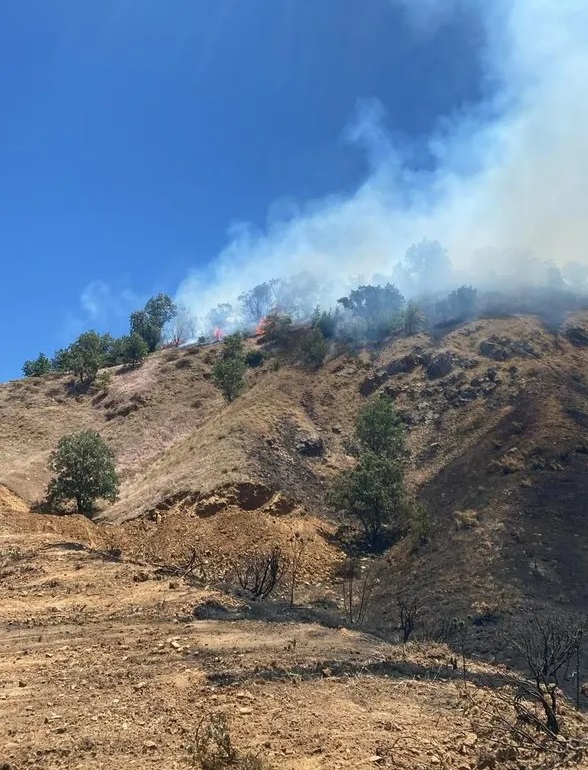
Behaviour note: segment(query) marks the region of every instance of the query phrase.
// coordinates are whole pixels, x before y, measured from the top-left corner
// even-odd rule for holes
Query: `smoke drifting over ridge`
[[[382,109],[375,100],[361,103],[348,135],[366,149],[371,166],[370,175],[353,195],[332,197],[308,203],[286,221],[272,222],[263,233],[243,224],[230,232],[228,245],[206,271],[193,272],[179,287],[176,298],[199,315],[220,302],[233,302],[241,292],[262,281],[308,271],[320,281],[331,280],[324,302],[333,301],[361,276],[367,282],[376,274],[390,275],[410,245],[426,237],[438,240],[448,250],[455,272],[447,277],[447,289],[467,280],[481,286],[504,282],[541,283],[547,273],[540,264],[551,261],[561,267],[572,261],[588,265],[588,100],[585,93],[588,80],[588,4],[583,0],[390,0],[404,6],[415,25],[442,25],[448,14],[474,7],[482,16],[486,32],[485,71],[493,95],[471,111],[444,117],[428,144],[435,162],[431,171],[413,170],[382,128]]]

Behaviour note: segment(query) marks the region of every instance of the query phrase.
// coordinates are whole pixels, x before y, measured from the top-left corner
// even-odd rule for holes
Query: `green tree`
[[[122,340],[121,352],[122,356],[122,362],[131,366],[138,366],[148,356],[149,350],[147,343],[140,335],[135,332]]]
[[[409,508],[406,497],[404,479],[404,468],[407,455],[402,424],[389,397],[375,397],[367,402],[357,416],[354,448],[357,459],[355,467],[340,473],[333,483],[327,495],[328,503],[346,515],[357,520],[363,529],[366,545],[374,551],[382,545],[384,530],[392,525],[400,529],[406,529]]]
[[[228,403],[234,401],[243,391],[245,387],[245,374],[247,366],[244,353],[243,336],[238,332],[226,337],[223,343],[223,349],[214,364],[212,373],[215,384],[219,387]]]
[[[53,358],[51,363],[53,370],[60,372],[71,372],[73,366],[72,355],[69,347],[57,350]]]
[[[341,474],[334,483],[329,493],[328,500],[333,507],[358,520],[363,529],[366,543],[370,549],[377,550],[382,541],[383,530],[398,515],[403,504],[404,492],[404,475],[401,465],[390,462],[387,457],[381,457],[365,449],[361,454],[356,467]]]
[[[100,367],[104,365],[106,356],[106,350],[111,338],[106,338],[92,330],[82,334],[69,348],[69,366],[71,371],[79,378],[81,382],[92,382],[95,378]]]
[[[356,440],[359,452],[367,450],[377,455],[385,456],[394,461],[401,461],[406,455],[406,447],[403,423],[394,406],[392,399],[387,396],[377,396],[365,402],[358,414],[356,420]]]
[[[51,371],[52,369],[52,365],[51,361],[44,353],[40,353],[37,359],[25,361],[22,370],[25,377],[39,377]]]
[[[48,487],[47,499],[50,504],[58,504],[71,500],[75,501],[78,512],[91,517],[94,509],[94,504],[97,499],[103,499],[113,502],[117,499],[119,484],[114,462],[114,454],[97,432],[92,430],[85,430],[62,437],[49,459],[49,468],[54,475]]]
[[[162,340],[163,329],[177,314],[177,307],[168,295],[161,293],[149,299],[142,310],[134,311],[130,317],[130,328],[131,334],[135,333],[142,337],[147,344],[150,353],[155,351]]]

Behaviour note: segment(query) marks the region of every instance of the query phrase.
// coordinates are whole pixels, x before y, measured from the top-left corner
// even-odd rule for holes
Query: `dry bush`
[[[559,703],[561,695],[559,684],[569,667],[575,665],[576,669],[575,674],[579,689],[581,649],[586,629],[585,619],[561,615],[554,615],[541,619],[535,611],[525,619],[518,620],[516,627],[509,635],[509,641],[511,645],[521,657],[530,676],[530,681],[522,683],[514,701],[518,719],[555,736],[560,732]],[[537,704],[543,713],[543,720],[538,716],[533,708]],[[579,693],[577,697],[579,707]]]
[[[350,624],[361,624],[365,619],[371,604],[373,592],[379,582],[373,569],[353,558],[347,558],[343,568],[343,594],[345,615]]]
[[[399,628],[402,633],[402,642],[407,643],[414,631],[418,619],[421,613],[422,607],[422,603],[419,596],[406,596],[402,595],[397,598],[398,617]]]
[[[472,528],[479,526],[478,512],[472,509],[454,512],[454,524],[457,531]]]
[[[242,588],[247,591],[255,598],[265,599],[278,587],[286,571],[287,561],[280,548],[276,546],[270,552],[249,554],[237,569],[237,577]]]
[[[237,770],[272,770],[272,766],[263,758],[249,752],[242,754],[237,750],[233,743],[227,719],[223,714],[211,714],[203,717],[198,725],[193,743],[187,747],[193,765],[202,770],[221,770],[228,767],[237,768]]]

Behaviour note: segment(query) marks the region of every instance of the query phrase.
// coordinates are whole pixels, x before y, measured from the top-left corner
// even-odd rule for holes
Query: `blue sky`
[[[174,293],[189,271],[213,261],[226,243],[228,227],[240,220],[263,228],[276,205],[285,200],[304,201],[355,189],[368,173],[366,154],[344,138],[360,100],[378,98],[384,109],[386,128],[396,143],[413,149],[414,164],[428,165],[425,140],[441,118],[482,99],[485,84],[480,63],[481,33],[476,15],[458,12],[425,29],[410,23],[401,7],[390,0],[166,0],[22,0],[0,3],[0,251],[2,280],[0,381],[19,376],[23,361],[43,351],[50,355],[88,327],[119,334],[126,331],[128,313],[156,291]]]

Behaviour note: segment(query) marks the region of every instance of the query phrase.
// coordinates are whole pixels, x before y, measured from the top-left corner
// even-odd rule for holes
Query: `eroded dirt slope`
[[[0,509],[0,581],[3,599],[0,605],[0,763],[22,769],[151,767],[182,768],[190,766],[189,749],[203,715],[225,713],[238,748],[263,754],[277,770],[313,770],[366,767],[427,768],[543,767],[534,752],[518,749],[495,729],[492,715],[505,706],[496,700],[495,687],[508,685],[512,674],[502,668],[469,660],[467,691],[449,664],[449,651],[444,646],[392,645],[358,632],[300,621],[288,616],[269,622],[238,600],[158,574],[154,568],[115,556],[98,547],[104,535],[92,524],[76,518],[48,518],[37,528],[38,519],[3,493]],[[567,735],[581,735],[585,723],[569,708],[563,708]],[[221,617],[206,620],[199,608],[223,605]]]

